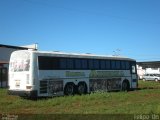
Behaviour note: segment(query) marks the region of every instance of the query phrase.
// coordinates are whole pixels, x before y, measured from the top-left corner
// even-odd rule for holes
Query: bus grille
[[[40,81],[40,93],[47,93],[47,87],[48,89],[47,81]]]

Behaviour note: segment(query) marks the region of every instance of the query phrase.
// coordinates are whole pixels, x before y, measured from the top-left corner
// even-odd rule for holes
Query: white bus
[[[44,97],[66,95],[82,94],[89,93],[95,91],[104,91],[123,90],[125,91],[130,89],[134,89],[138,87],[136,64],[136,60],[124,57],[114,56],[108,56],[88,54],[62,53],[64,52],[51,52],[35,51],[19,50],[21,51],[16,51],[11,54],[10,62],[9,67],[9,91],[8,89],[9,94],[14,95],[33,97]]]

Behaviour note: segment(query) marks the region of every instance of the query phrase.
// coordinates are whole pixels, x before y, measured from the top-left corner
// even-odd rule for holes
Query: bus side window
[[[49,64],[48,69],[51,70],[55,70],[59,69],[59,58],[54,57],[50,57],[48,63],[49,61]]]
[[[135,66],[132,65],[132,73],[136,73]]]
[[[89,69],[92,69],[90,70],[94,69],[94,63],[92,59],[89,59],[88,61],[88,65]]]
[[[106,64],[105,68],[108,70],[109,69],[111,69],[111,64],[110,60],[106,60],[105,62]]]
[[[68,58],[67,61],[67,69],[74,69],[74,60],[70,58]]]
[[[99,60],[94,60],[94,69],[97,69],[98,71],[99,67]]]
[[[132,73],[135,74],[136,72],[136,64],[133,63],[131,67],[132,69]]]
[[[51,65],[50,67],[51,62],[50,57],[38,56],[39,68],[39,70],[46,70],[51,69]]]
[[[82,59],[81,62],[82,67],[81,65],[82,69],[86,70],[84,69],[88,69],[87,62],[87,60],[86,59]]]
[[[82,69],[81,61],[83,60],[79,59],[75,59],[75,69]]]
[[[106,67],[105,60],[101,60],[100,63],[100,68],[101,70],[105,70]]]
[[[129,70],[130,68],[130,63],[127,61],[125,62],[126,70]]]
[[[67,64],[66,63],[66,59],[65,58],[61,58],[60,61],[60,69],[66,69]]]
[[[116,62],[117,61],[113,60],[111,62],[111,69],[114,69],[112,70],[116,69]]]
[[[125,61],[121,61],[121,69],[124,70],[126,69],[126,66]]]
[[[117,70],[121,69],[121,66],[120,61],[116,61],[116,69],[119,69]]]

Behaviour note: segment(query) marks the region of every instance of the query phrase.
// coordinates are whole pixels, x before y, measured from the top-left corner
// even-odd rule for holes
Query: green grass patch
[[[158,82],[154,82],[146,81],[148,82],[139,81],[139,89],[137,90],[126,92],[98,92],[84,95],[66,96],[58,97],[43,99],[39,99],[36,101],[20,98],[22,97],[8,95],[7,93],[7,89],[0,89],[0,113],[3,114],[35,114],[39,115],[44,114],[75,114],[75,118],[77,114],[81,115],[98,114],[130,114],[160,114],[160,83]]]

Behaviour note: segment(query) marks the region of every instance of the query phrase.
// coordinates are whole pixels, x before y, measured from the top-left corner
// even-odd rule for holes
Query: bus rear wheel
[[[87,92],[87,86],[85,82],[80,82],[79,84],[78,82],[77,90],[78,94],[82,95],[80,94],[86,94]]]
[[[156,77],[155,81],[158,82],[158,79]]]
[[[143,81],[146,81],[145,77],[144,79],[143,77]]]
[[[67,95],[74,95],[75,93],[75,87],[74,83],[67,83],[64,89],[64,94]]]

